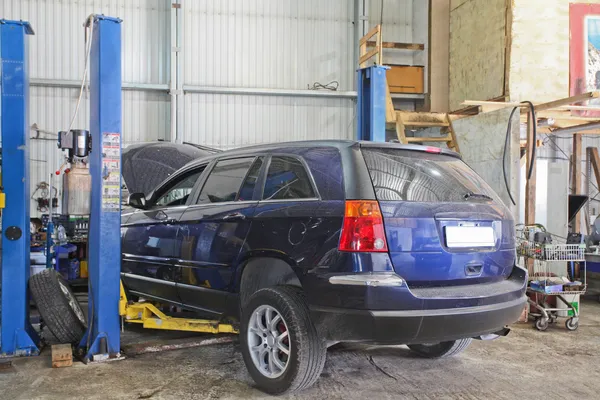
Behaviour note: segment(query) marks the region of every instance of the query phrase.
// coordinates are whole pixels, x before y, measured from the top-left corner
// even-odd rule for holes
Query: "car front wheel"
[[[242,322],[240,339],[244,361],[251,376],[261,390],[271,394],[300,391],[311,386],[321,374],[326,356],[326,343],[319,338],[315,327],[310,319],[309,312],[303,293],[300,289],[288,286],[280,286],[259,290],[251,296],[246,307],[242,311]]]
[[[439,358],[450,357],[458,354],[465,350],[473,340],[470,338],[466,338],[453,341],[442,342],[434,344],[419,344],[407,345],[411,350],[423,357],[430,358]]]

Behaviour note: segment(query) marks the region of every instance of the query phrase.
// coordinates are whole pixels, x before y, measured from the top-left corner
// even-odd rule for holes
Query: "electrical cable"
[[[528,104],[530,109],[531,116],[531,120],[533,124],[533,143],[531,156],[530,161],[530,166],[527,175],[527,180],[531,179],[532,174],[535,162],[536,151],[537,143],[537,122],[535,112],[535,108],[531,101],[524,101],[520,104]]]
[[[382,26],[383,22],[383,12],[384,4],[384,0],[381,0],[381,4],[380,17],[380,26]]]
[[[85,45],[84,71],[75,110],[69,125],[67,132],[71,131],[80,108],[81,100],[83,96],[88,69],[89,60],[90,56],[93,37],[93,24],[94,14],[89,14],[84,25]],[[94,319],[94,305],[92,281],[88,277],[88,283],[89,297],[91,300],[91,313],[88,317],[87,341],[86,346],[86,353],[89,351],[91,335],[93,331]],[[88,224],[88,242],[86,246],[86,255],[89,260],[89,236],[90,224]],[[63,163],[57,172],[61,171],[66,164],[67,163]],[[90,33],[88,34],[88,28]]]
[[[569,163],[573,163],[572,162],[570,158],[566,153],[556,142],[554,138],[553,139],[551,135],[546,136],[560,152],[565,156],[567,161],[569,161]],[[600,192],[600,188],[595,184],[591,181],[590,182],[590,183],[596,190]],[[581,172],[582,175],[587,179],[588,179],[588,175],[583,172]]]
[[[520,107],[514,107],[510,114],[508,123],[503,152],[502,161],[502,167],[505,186],[510,199],[513,205],[517,205],[512,195],[508,181],[506,170],[506,157],[508,145],[509,143],[510,135],[512,128],[512,119],[516,110],[520,109]]]
[[[81,100],[83,96],[88,69],[88,62],[91,51],[91,45],[93,37],[93,22],[94,14],[90,14],[86,20],[85,29],[85,33],[86,45],[85,52],[84,71],[80,87],[80,90],[75,110],[70,123],[67,132],[70,132],[73,127],[76,118],[78,114],[80,108]],[[90,32],[89,39],[87,34],[88,28]]]
[[[588,199],[589,202],[594,201],[599,201],[596,199],[600,194],[600,188],[590,180],[588,176],[584,172],[580,172],[586,179],[589,183],[589,184],[595,188],[598,193],[595,196]],[[566,153],[556,142],[554,138],[550,135],[546,137],[552,142],[556,149],[557,149],[565,156],[568,161],[572,164],[572,160],[570,158]]]
[[[314,82],[312,86],[313,87],[308,87],[309,90],[318,90],[322,89],[334,91],[338,91],[337,90],[339,86],[339,82],[335,80],[331,81],[326,84],[322,84],[319,82]]]
[[[502,161],[503,176],[506,189],[510,199],[513,205],[516,205],[516,203],[510,189],[506,169],[506,157],[512,126],[512,119],[516,110],[520,110],[520,106],[514,107],[513,108],[510,114],[505,139]],[[530,160],[530,165],[527,176],[528,181],[531,177],[535,161],[536,154],[537,132],[537,124],[534,105],[529,101],[524,101],[520,104],[527,104],[529,107],[531,115],[531,119],[533,121],[533,147]]]

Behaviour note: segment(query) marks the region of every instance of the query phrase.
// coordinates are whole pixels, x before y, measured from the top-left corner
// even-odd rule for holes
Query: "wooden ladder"
[[[416,143],[439,142],[445,142],[449,149],[459,153],[460,151],[458,143],[450,115],[446,113],[419,112],[395,111],[395,119],[396,131],[399,142],[405,144]],[[436,127],[440,128],[441,136],[421,137],[406,137],[406,127],[419,128],[427,128]],[[393,120],[387,116],[388,122],[393,122]]]
[[[448,148],[456,152],[460,152],[455,132],[452,125],[452,119],[450,115],[446,113],[418,112],[395,111],[390,91],[389,85],[386,85],[386,124],[395,124],[398,140],[404,144],[415,143],[438,142],[445,142]],[[365,68],[372,58],[376,65],[383,65],[383,48],[401,48],[422,49],[418,44],[407,44],[388,42],[382,42],[381,25],[376,25],[364,36],[359,41],[359,68]],[[439,127],[442,136],[432,137],[406,137],[405,127],[423,128],[434,127]],[[376,40],[369,40],[374,37]]]

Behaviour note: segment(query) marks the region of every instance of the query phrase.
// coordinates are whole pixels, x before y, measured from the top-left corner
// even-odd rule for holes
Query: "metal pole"
[[[177,3],[171,3],[171,30],[170,34],[171,38],[170,69],[170,83],[169,87],[170,101],[170,141],[175,143],[177,136],[177,74],[178,70],[177,65]]]
[[[30,274],[30,222],[29,119],[28,111],[29,101],[29,89],[27,35],[34,35],[33,30],[28,22],[20,21],[0,20],[0,60],[1,64],[0,97],[0,127],[2,144],[3,187],[6,199],[6,206],[2,214],[2,228],[1,287],[2,291],[0,301],[2,308],[0,327],[0,352],[4,355],[31,355],[39,353],[38,345],[39,339],[29,320],[29,302],[27,285]]]
[[[183,46],[184,8],[184,0],[177,0],[178,7],[177,12],[177,91],[177,135],[176,139],[177,143],[183,143],[184,129],[184,93],[183,89],[184,73]]]
[[[386,133],[385,128],[386,120],[385,116],[386,110],[386,73],[387,67],[376,65],[357,70],[357,89],[358,93],[357,100],[357,129],[356,134],[357,140],[361,140],[381,142],[386,142]]]
[[[89,296],[88,330],[79,345],[86,350],[85,360],[96,361],[120,356],[120,329],[118,308],[120,287],[121,245],[120,235],[121,185],[122,100],[121,95],[121,19],[95,15],[93,21],[93,36],[90,59],[90,128],[92,148],[89,158],[92,181],[88,263],[89,269],[89,277],[88,282]]]

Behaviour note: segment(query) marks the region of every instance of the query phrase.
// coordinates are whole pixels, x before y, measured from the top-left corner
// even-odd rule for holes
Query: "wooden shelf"
[[[421,43],[409,43],[389,42],[382,42],[380,47],[387,49],[410,50],[424,50],[425,46]],[[376,41],[367,41],[367,47],[376,47]]]

